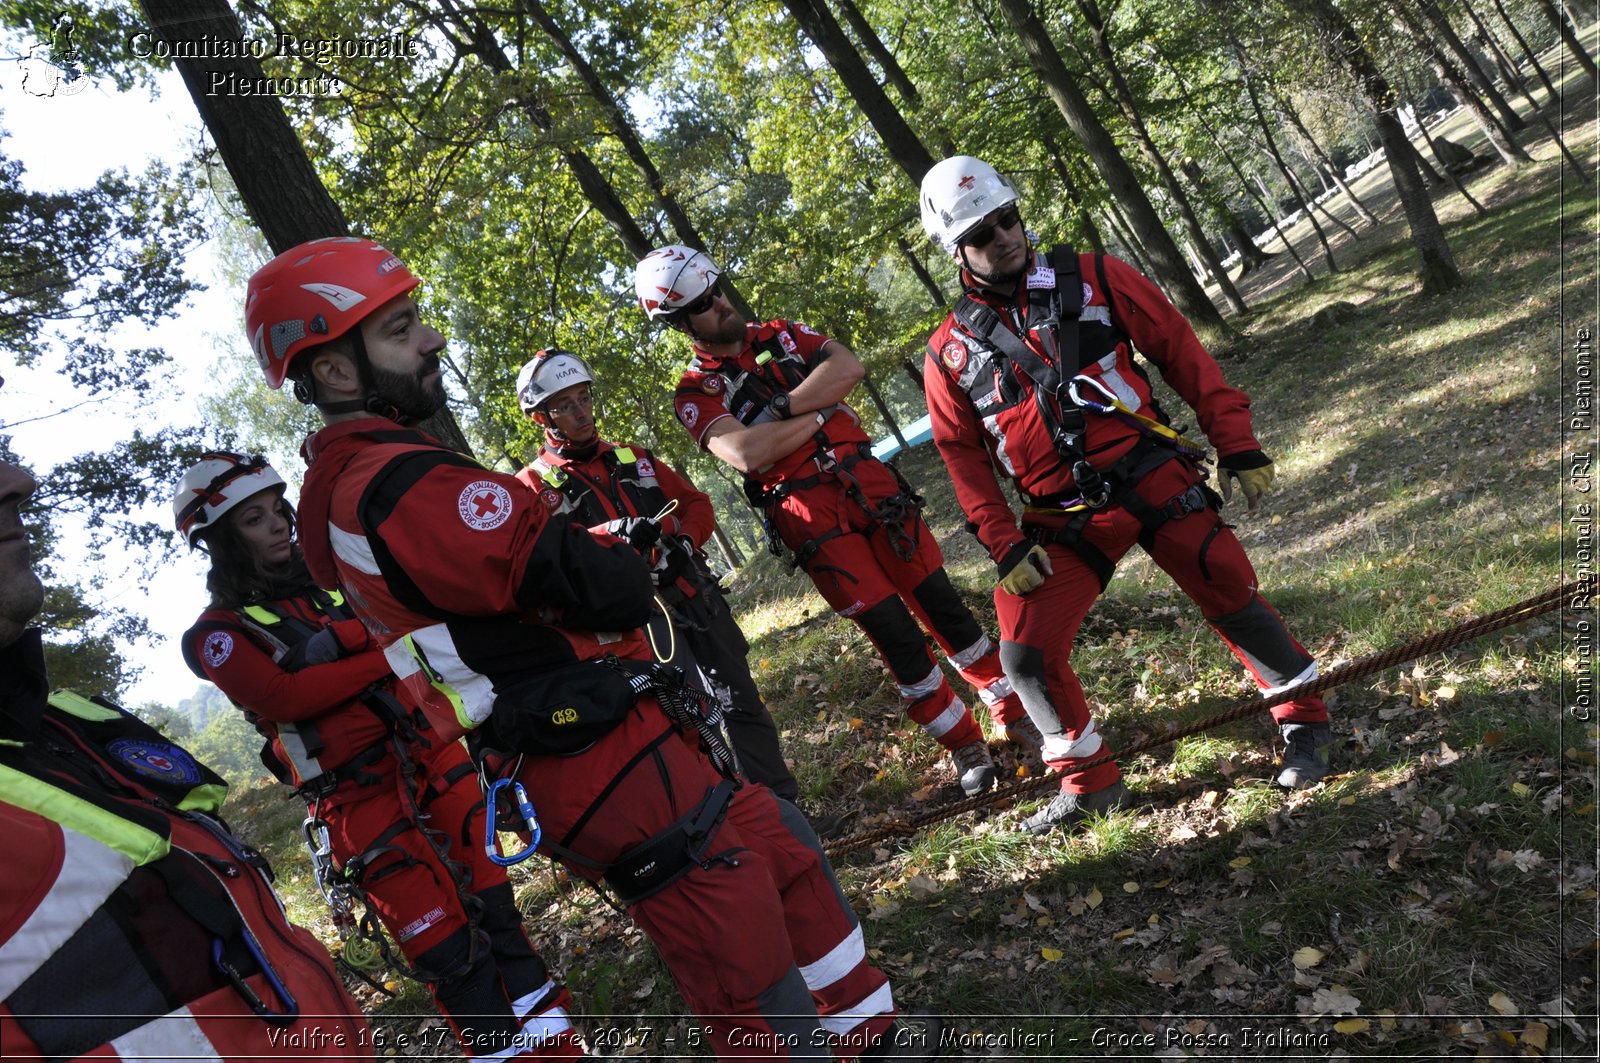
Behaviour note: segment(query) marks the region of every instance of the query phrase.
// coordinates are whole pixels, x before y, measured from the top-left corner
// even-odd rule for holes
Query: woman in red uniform
[[[344,877],[353,881],[429,989],[468,1055],[485,1059],[582,1057],[582,1046],[566,1015],[567,991],[554,983],[524,931],[505,870],[489,860],[483,848],[484,812],[474,770],[461,743],[439,741],[409,708],[384,656],[338,591],[314,587],[294,536],[294,518],[281,477],[261,458],[222,452],[208,454],[183,477],[174,500],[175,524],[188,543],[210,553],[210,605],[183,638],[183,652],[192,671],[217,685],[268,739],[262,761],[307,801],[313,836],[325,824],[331,852]]]

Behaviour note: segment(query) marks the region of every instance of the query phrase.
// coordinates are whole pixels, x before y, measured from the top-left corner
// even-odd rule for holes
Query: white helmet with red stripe
[[[990,165],[975,157],[962,155],[948,158],[934,165],[926,174],[921,182],[920,203],[922,225],[929,238],[941,244],[947,252],[954,254],[962,237],[995,210],[1018,201],[1020,197],[1014,185]]]
[[[264,490],[276,488],[280,496],[286,488],[285,480],[261,457],[221,451],[204,454],[200,461],[185,472],[176,490],[173,502],[175,527],[192,549],[197,538],[215,526],[229,510]]]
[[[652,320],[669,318],[707,292],[720,278],[722,270],[708,255],[691,247],[675,244],[656,249],[635,265],[634,282],[639,305]]]

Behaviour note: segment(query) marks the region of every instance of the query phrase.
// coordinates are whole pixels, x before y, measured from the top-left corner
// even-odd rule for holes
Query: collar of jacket
[[[443,448],[443,444],[420,430],[401,427],[386,418],[370,417],[338,422],[312,434],[302,443],[301,454],[309,466],[302,490],[297,521],[302,551],[313,582],[322,587],[336,587],[339,583],[329,529],[334,483],[347,465],[360,451],[371,445],[390,443],[406,443],[430,449]]]
[[[587,462],[614,448],[613,444],[606,442],[597,435],[590,443],[580,446],[567,442],[559,441],[547,433],[544,451],[548,462],[553,465]]]
[[[49,686],[42,650],[42,633],[37,627],[26,630],[11,644],[0,649],[0,725],[5,732],[29,736],[37,732],[47,701]]]

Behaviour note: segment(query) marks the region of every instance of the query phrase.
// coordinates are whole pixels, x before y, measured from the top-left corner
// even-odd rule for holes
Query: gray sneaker
[[[970,796],[979,794],[993,787],[996,776],[993,760],[986,743],[982,739],[950,751],[963,792]]]
[[[1044,737],[1039,728],[1028,716],[1025,715],[1007,724],[997,725],[995,729],[995,741],[1010,743],[1024,752],[1039,753],[1042,749]]]
[[[1059,790],[1048,804],[1023,821],[1022,828],[1030,834],[1042,834],[1057,828],[1068,828],[1080,822],[1090,814],[1101,815],[1126,807],[1132,803],[1132,796],[1122,781],[1118,780],[1110,786],[1090,793],[1082,794]]]
[[[1329,723],[1283,723],[1280,728],[1286,747],[1282,762],[1282,770],[1277,780],[1279,785],[1291,789],[1310,788],[1327,775],[1330,769],[1333,738]]]

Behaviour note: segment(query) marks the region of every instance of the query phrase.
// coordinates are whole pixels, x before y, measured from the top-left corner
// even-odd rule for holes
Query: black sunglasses
[[[973,229],[959,239],[959,244],[964,247],[981,249],[989,245],[994,239],[997,229],[1011,229],[1020,222],[1020,211],[1014,207],[1008,207],[995,216],[992,222]]]
[[[696,315],[709,310],[721,291],[720,280],[712,284],[701,297],[683,307],[684,312],[686,316]]]

